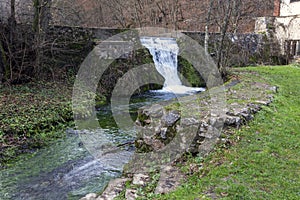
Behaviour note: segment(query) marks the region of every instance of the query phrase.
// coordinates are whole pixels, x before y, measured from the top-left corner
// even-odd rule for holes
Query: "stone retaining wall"
[[[220,136],[217,132],[218,126],[223,126],[223,131],[229,127],[234,127],[238,128],[253,118],[254,114],[260,110],[262,106],[266,106],[270,104],[272,100],[272,93],[276,92],[276,88],[265,84],[256,82],[252,83],[243,83],[235,83],[242,86],[236,91],[233,86],[228,85],[225,89],[227,98],[230,99],[243,100],[240,102],[227,103],[224,115],[214,116],[210,108],[214,105],[209,105],[212,100],[207,99],[209,94],[200,94],[196,100],[193,98],[184,101],[184,108],[189,108],[190,110],[189,114],[183,117],[179,114],[183,112],[182,107],[175,108],[175,109],[169,106],[165,107],[157,105],[146,107],[140,109],[137,123],[141,132],[136,141],[136,146],[139,151],[156,151],[166,146],[173,140],[175,135],[183,132],[188,134],[190,126],[197,126],[193,141],[186,150],[187,152],[205,154],[209,153],[213,146],[210,146],[212,142],[216,142]],[[207,105],[202,107],[198,105]]]
[[[254,118],[254,115],[261,110],[263,106],[267,106],[272,102],[273,96],[277,91],[277,87],[265,84],[262,78],[258,78],[256,73],[243,71],[234,73],[237,78],[226,84],[225,83],[226,103],[226,107],[222,116],[216,116],[210,113],[211,103],[212,102],[208,91],[201,94],[185,97],[178,102],[183,102],[182,106],[175,101],[167,102],[143,107],[139,111],[139,116],[137,122],[137,126],[139,131],[135,144],[137,149],[137,153],[163,152],[162,149],[171,144],[178,134],[182,138],[193,131],[188,137],[194,137],[193,141],[189,146],[185,146],[184,139],[179,143],[171,148],[172,152],[167,153],[171,156],[173,152],[177,153],[179,148],[186,147],[185,152],[196,153],[204,156],[211,152],[217,143],[226,145],[230,145],[229,135],[227,135],[228,128],[238,128]],[[99,200],[112,199],[121,193],[125,193],[125,199],[135,199],[139,197],[138,187],[146,187],[156,181],[156,186],[155,193],[160,194],[169,192],[175,189],[184,180],[186,175],[181,172],[172,161],[168,162],[164,162],[162,166],[154,166],[158,163],[163,163],[159,160],[148,160],[150,164],[147,172],[144,167],[148,164],[146,160],[131,160],[125,168],[123,177],[110,181],[109,185],[101,195],[93,194],[89,194],[80,200]],[[221,125],[223,128],[222,134],[216,135],[212,134],[214,129]],[[152,170],[160,174],[159,180],[155,180],[151,175]],[[189,115],[183,116],[184,108],[189,108]],[[131,184],[131,187],[125,186]],[[193,170],[193,166],[189,167]]]

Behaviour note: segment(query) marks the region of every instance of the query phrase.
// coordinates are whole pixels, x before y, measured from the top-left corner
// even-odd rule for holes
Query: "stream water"
[[[88,193],[101,191],[111,179],[120,176],[123,166],[134,151],[134,147],[129,145],[122,150],[120,157],[115,160],[108,160],[104,162],[100,162],[93,157],[86,149],[81,140],[77,131],[69,129],[65,138],[59,140],[51,146],[40,149],[30,155],[24,155],[12,166],[0,171],[0,200],[10,199],[15,200],[55,200],[78,199]],[[183,86],[177,74],[177,59],[178,47],[175,40],[171,38],[165,38],[161,39],[153,38],[141,38],[142,44],[149,49],[151,53],[158,72],[162,74],[166,80],[163,89],[158,91],[150,91],[142,95],[131,97],[130,108],[133,120],[136,117],[134,113],[141,106],[155,102],[161,101],[165,101],[176,98],[180,94],[184,95],[195,92],[202,91],[202,88],[191,88]],[[101,130],[87,131],[87,134],[93,134],[97,135],[97,131],[101,131],[101,137],[96,141],[108,141],[116,145],[128,141],[134,141],[134,134],[129,130],[122,130],[118,128],[115,122],[109,105],[101,107],[98,111],[98,120],[102,128]],[[123,105],[119,105],[121,110]]]
[[[79,135],[73,129],[68,129],[66,137],[59,140],[51,146],[41,149],[30,155],[24,155],[12,166],[0,171],[0,200],[10,199],[15,200],[53,200],[78,199],[88,193],[101,191],[111,179],[120,176],[123,166],[115,167],[114,163],[101,163],[94,159],[85,148],[82,144]],[[130,132],[118,129],[114,121],[109,105],[100,108],[98,114],[98,119],[102,127],[105,127],[103,137],[112,138],[117,143],[133,139]],[[135,118],[135,110],[144,105],[159,101],[164,101],[172,99],[175,97],[173,93],[149,92],[137,97],[132,97],[130,107],[132,113],[132,117]],[[128,158],[134,150],[133,146],[128,146],[124,151]],[[126,160],[126,158],[121,159]]]

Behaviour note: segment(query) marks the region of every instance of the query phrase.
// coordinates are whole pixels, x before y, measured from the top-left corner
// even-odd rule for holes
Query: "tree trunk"
[[[4,63],[5,58],[5,54],[4,49],[2,45],[2,41],[0,39],[0,86],[2,83],[3,79],[5,75],[5,61]]]
[[[15,37],[16,24],[15,11],[15,0],[11,0],[11,6],[10,4],[11,10],[10,8],[11,13],[9,19],[8,18],[9,26],[9,32],[10,32],[9,36],[10,44],[13,44]]]
[[[209,52],[208,50],[209,36],[209,26],[211,22],[210,23],[211,17],[211,12],[213,4],[213,1],[215,0],[210,0],[210,3],[209,4],[207,16],[205,28],[205,35],[204,46],[205,52],[208,56]]]
[[[233,0],[233,34],[236,35],[238,28],[238,23],[240,19],[241,11],[241,4],[242,4],[241,0]]]
[[[228,28],[229,23],[229,19],[231,15],[231,0],[227,0],[227,2],[223,5],[226,5],[225,13],[225,17],[222,24],[221,29],[221,39],[218,46],[217,53],[217,65],[219,69],[219,70],[223,77],[224,77],[227,75],[225,67],[223,63],[222,64],[223,54],[222,50],[223,52],[225,38]]]
[[[52,0],[34,0],[34,14],[33,29],[35,33],[35,68],[34,72],[38,74],[40,70],[42,64],[43,48],[44,43],[46,39],[46,35],[49,25],[51,18],[50,8]]]

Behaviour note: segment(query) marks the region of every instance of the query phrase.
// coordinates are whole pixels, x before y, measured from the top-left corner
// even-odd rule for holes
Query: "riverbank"
[[[227,129],[221,136],[220,140],[213,151],[206,157],[186,155],[171,166],[171,178],[166,177],[166,172],[161,173],[159,172],[143,175],[130,175],[124,179],[120,179],[117,183],[119,195],[117,199],[133,198],[148,199],[261,199],[298,199],[300,186],[300,173],[298,164],[300,163],[299,145],[300,141],[299,135],[300,125],[300,102],[299,98],[300,94],[300,70],[299,65],[289,65],[291,66],[259,67],[254,67],[238,69],[233,71],[233,76],[237,75],[241,80],[252,83],[257,83],[261,82],[278,87],[272,103],[268,106],[263,105],[261,110],[256,114],[254,119],[238,129],[234,127]],[[178,181],[176,177],[181,177],[181,184],[175,191],[165,194],[158,194],[158,187],[161,177],[167,180],[167,184],[171,185]],[[241,102],[240,99],[228,98],[227,103]],[[233,90],[238,90],[240,86],[236,85]],[[250,101],[256,100],[258,94]],[[179,169],[178,174],[174,168]],[[119,188],[123,184],[124,189]],[[114,190],[111,190],[115,196]]]
[[[0,157],[0,168],[17,157],[21,153],[30,152],[37,148],[39,148],[48,144],[54,139],[64,137],[58,130],[66,128],[73,120],[71,105],[72,86],[65,83],[55,82],[33,82],[25,84],[9,86],[9,85],[2,86],[0,89]]]
[[[300,157],[300,139],[299,135],[300,125],[300,70],[299,65],[292,66],[265,67],[247,68],[241,70],[257,72],[270,84],[278,86],[278,91],[271,105],[262,109],[250,123],[238,130],[234,129],[222,136],[229,139],[230,145],[219,144],[213,153],[206,158],[199,158],[199,157],[188,159],[184,164],[185,168],[189,170],[189,166],[198,166],[198,169],[188,177],[187,182],[170,194],[154,196],[155,199],[299,199],[300,195],[300,173],[299,169]]]

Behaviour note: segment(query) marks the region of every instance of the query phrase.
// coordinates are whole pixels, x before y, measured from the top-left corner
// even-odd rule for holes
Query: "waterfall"
[[[175,39],[173,38],[160,38],[148,37],[144,37],[142,38],[141,39],[141,43],[149,50],[151,55],[153,56],[153,60],[156,68],[159,73],[165,78],[164,87],[165,88],[169,86],[182,85],[181,81],[178,76],[177,71],[177,57],[179,49]]]
[[[153,58],[154,63],[157,70],[164,78],[165,80],[162,91],[177,93],[193,93],[206,90],[203,88],[194,88],[183,86],[181,81],[178,75],[177,69],[178,63],[177,59],[179,48],[175,38],[170,38],[148,37],[141,37],[140,40],[142,45],[146,47],[149,51]]]

